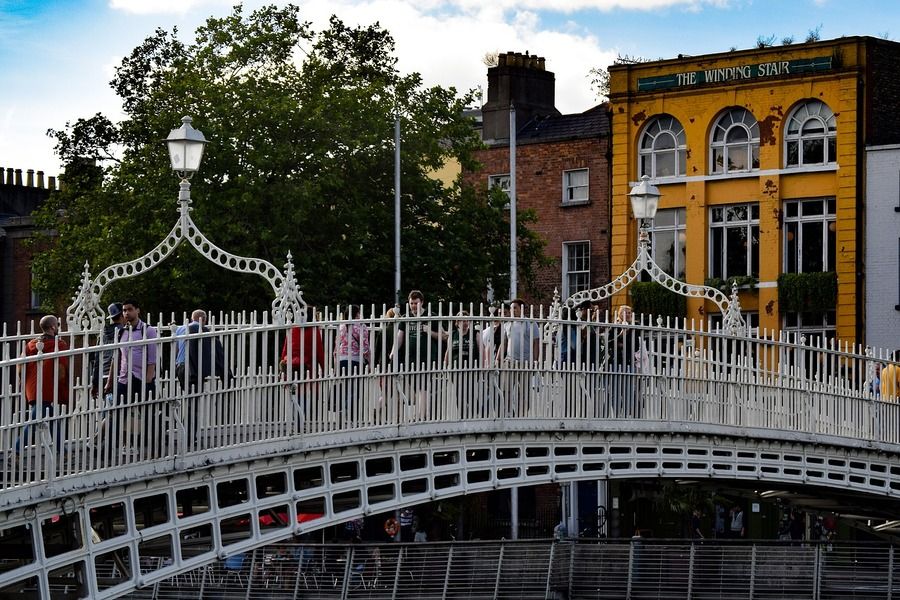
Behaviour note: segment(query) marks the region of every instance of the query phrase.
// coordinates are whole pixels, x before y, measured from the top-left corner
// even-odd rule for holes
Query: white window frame
[[[726,279],[730,277],[751,276],[759,276],[752,273],[753,265],[753,251],[754,245],[752,241],[755,226],[757,236],[759,235],[759,204],[755,202],[746,202],[734,204],[712,206],[709,210],[709,226],[708,239],[709,243],[708,272],[708,277]],[[728,273],[727,266],[727,243],[723,243],[722,248],[718,249],[721,254],[722,273],[714,273],[714,257],[717,251],[713,242],[713,229],[719,229],[726,230],[745,227],[747,243],[747,273]],[[747,218],[728,220],[728,210],[742,206],[747,208]],[[715,211],[720,209],[723,211],[723,219],[719,221],[714,220]],[[754,206],[756,210],[756,218],[752,217]],[[759,268],[759,257],[757,253],[756,264]],[[727,234],[722,233],[724,242]],[[756,246],[758,253],[758,239]]]
[[[488,188],[489,192],[493,188],[497,187],[507,195],[508,201],[511,197],[511,180],[510,173],[504,173],[500,174],[493,174],[488,176]],[[510,203],[509,201],[504,205],[504,209],[509,210],[510,208]]]
[[[759,170],[759,149],[760,143],[758,122],[750,111],[741,107],[733,107],[722,113],[715,122],[710,135],[710,153],[709,174],[745,173]],[[729,169],[729,158],[731,151],[743,150],[746,154],[749,168]],[[730,136],[742,132],[746,136],[746,140],[729,141]],[[721,166],[717,165],[716,156],[718,150],[723,158]]]
[[[657,115],[650,119],[643,129],[638,146],[638,176],[648,175],[651,179],[666,177],[684,177],[686,173],[686,138],[684,128],[676,118],[670,115]],[[671,175],[662,175],[657,172],[657,157],[661,155],[675,153],[675,173]],[[673,147],[661,149],[656,147],[660,141],[666,138],[671,138],[674,142]],[[650,157],[650,168],[648,173],[644,168],[644,157]]]
[[[786,122],[784,145],[784,160],[785,168],[796,168],[836,164],[836,117],[828,105],[820,100],[813,99],[803,102],[792,110]],[[823,144],[822,152],[823,160],[816,162],[806,161],[804,155],[804,145],[805,141],[819,141]],[[803,133],[811,123],[821,128],[821,133]],[[791,150],[792,145],[796,145],[796,151],[797,163],[790,164]],[[830,147],[833,142],[835,148],[833,157]]]
[[[829,255],[833,254],[836,261],[836,246],[831,254],[829,250],[829,233],[836,235],[836,199],[832,197],[820,197],[785,201],[782,214],[783,226],[783,273],[803,273],[803,254],[808,245],[803,242],[804,224],[813,223],[820,223],[822,227],[822,272],[835,271],[836,265],[830,263]],[[790,269],[789,244],[789,237],[792,233],[795,237],[796,245],[796,269]],[[817,202],[822,204],[822,213],[807,216],[803,214],[804,205],[810,205]],[[797,205],[796,216],[789,216],[789,205]]]
[[[562,297],[567,298],[576,292],[591,289],[590,265],[591,259],[591,244],[590,240],[575,240],[562,243],[562,280],[561,285],[563,292]],[[587,268],[570,271],[569,267],[570,249],[576,246],[585,246],[586,251],[582,258],[585,262],[583,266]],[[570,275],[586,274],[587,280],[584,287],[578,286],[578,289],[573,290],[570,284]]]
[[[589,168],[580,168],[578,169],[564,170],[562,176],[562,204],[567,205],[584,204],[590,202],[589,187]],[[573,185],[571,180],[572,174],[579,174],[583,173],[585,177],[585,183],[582,185]],[[584,188],[584,198],[573,198],[573,191]]]
[[[666,272],[671,276],[677,279],[684,280],[685,278],[686,265],[681,264],[682,259],[680,250],[686,247],[686,208],[682,207],[658,210],[656,217],[651,223],[649,230],[651,245],[651,256],[656,263],[660,265],[657,254],[656,234],[664,232],[674,232],[675,246],[675,255],[673,258],[673,272]],[[674,225],[659,225],[658,222],[659,213],[671,211],[675,214],[675,221]]]
[[[495,187],[499,187],[502,191],[508,195],[510,194],[511,179],[509,173],[503,173],[499,174],[493,174],[488,176],[488,189],[492,189]]]
[[[832,309],[821,314],[801,313],[786,313],[782,315],[782,329],[784,332],[802,335],[806,335],[806,344],[814,343],[814,337],[820,337],[827,341],[836,337],[836,311]],[[808,322],[809,318],[816,319],[813,323]],[[808,320],[804,323],[804,315]]]

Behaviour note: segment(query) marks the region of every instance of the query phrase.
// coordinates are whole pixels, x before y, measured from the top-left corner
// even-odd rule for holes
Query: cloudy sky
[[[426,83],[466,89],[486,86],[485,54],[500,51],[527,51],[547,58],[547,68],[555,73],[557,106],[564,113],[584,111],[598,102],[590,86],[589,69],[608,66],[618,54],[667,59],[682,53],[694,55],[754,46],[758,37],[793,38],[799,42],[817,28],[822,39],[853,35],[874,35],[900,41],[900,4],[892,0],[348,0],[298,0],[303,18],[321,27],[333,13],[349,24],[381,23],[395,37],[401,71],[420,71]],[[119,103],[108,84],[119,61],[157,27],[178,28],[185,40],[191,39],[194,28],[210,15],[226,15],[237,0],[0,0],[0,166],[58,173],[60,166],[45,131],[100,111],[117,120],[121,115]],[[252,0],[243,3],[250,10],[263,2]]]

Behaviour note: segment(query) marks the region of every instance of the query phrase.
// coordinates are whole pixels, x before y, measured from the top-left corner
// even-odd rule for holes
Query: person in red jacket
[[[281,353],[280,370],[283,378],[289,384],[297,383],[297,393],[295,397],[295,406],[298,417],[298,426],[302,433],[304,416],[321,414],[324,408],[315,404],[320,387],[316,381],[304,381],[313,378],[320,377],[324,371],[325,354],[322,333],[319,327],[310,324],[314,319],[315,312],[313,307],[307,307],[307,323],[291,329],[289,336],[285,340]]]
[[[41,417],[51,419],[51,438],[55,440],[58,452],[63,426],[58,426],[53,417],[56,405],[67,406],[69,402],[69,391],[68,380],[69,360],[68,356],[56,356],[55,352],[67,350],[69,346],[65,340],[57,337],[59,332],[59,321],[54,315],[45,315],[40,321],[42,335],[27,342],[22,357],[53,354],[54,355],[20,364],[20,371],[24,365],[24,394],[28,410],[28,421],[34,421]],[[21,438],[16,441],[15,451],[18,458],[22,444],[29,446],[29,426],[25,425]]]

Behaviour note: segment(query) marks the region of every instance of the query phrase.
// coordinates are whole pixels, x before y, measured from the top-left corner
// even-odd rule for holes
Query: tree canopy
[[[234,254],[263,258],[280,267],[291,250],[299,286],[309,304],[393,303],[394,263],[394,118],[401,118],[402,260],[403,289],[422,288],[429,300],[480,301],[489,281],[499,297],[508,289],[509,234],[504,196],[462,185],[444,186],[431,173],[453,159],[464,168],[474,168],[473,151],[482,144],[463,110],[472,98],[451,88],[425,87],[419,75],[398,72],[391,35],[379,26],[349,27],[334,16],[321,32],[301,20],[298,7],[264,7],[246,15],[238,5],[228,17],[208,19],[189,44],[181,41],[176,31],[157,30],[123,60],[110,84],[122,100],[125,118],[116,124],[100,113],[49,132],[66,167],[64,190],[53,194],[36,216],[39,224],[56,236],[53,245],[35,258],[36,288],[51,304],[68,304],[86,260],[94,276],[109,265],[139,257],[160,242],[177,220],[177,184],[161,141],[188,114],[209,141],[199,173],[192,180],[192,218],[213,243]],[[183,244],[176,254],[150,273],[112,285],[102,302],[134,296],[153,311],[180,312],[199,306],[215,310],[266,309],[273,295],[263,278],[227,272]],[[519,215],[519,278],[527,285],[543,258],[541,241],[526,227],[533,215]]]

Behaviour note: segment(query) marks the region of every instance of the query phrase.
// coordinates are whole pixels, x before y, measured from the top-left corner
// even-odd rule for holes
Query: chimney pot
[[[52,176],[48,176],[48,189],[53,190],[57,189],[56,188],[56,177]]]
[[[20,186],[24,185],[23,184],[22,175],[22,170],[20,169],[15,169],[15,185]]]
[[[44,182],[44,172],[42,171],[37,171],[37,187],[41,188],[42,189],[45,187]]]
[[[34,169],[28,169],[27,171],[26,182],[26,186],[29,187],[34,187],[34,176],[35,172]]]
[[[5,183],[8,185],[13,185],[14,183],[14,172],[13,168],[7,168],[6,171],[6,179]]]

